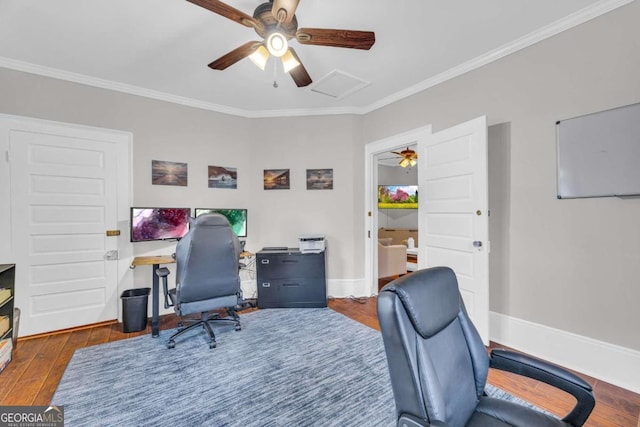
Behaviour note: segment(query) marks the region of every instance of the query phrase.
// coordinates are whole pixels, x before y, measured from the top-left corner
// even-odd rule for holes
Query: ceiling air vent
[[[312,91],[338,99],[343,98],[369,85],[370,83],[361,79],[338,70],[334,70],[316,82],[311,89]]]

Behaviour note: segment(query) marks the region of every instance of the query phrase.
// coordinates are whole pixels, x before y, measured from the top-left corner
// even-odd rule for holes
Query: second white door
[[[420,200],[419,207],[419,268],[438,266],[449,266],[455,271],[464,303],[471,318],[485,344],[489,344],[489,280],[488,255],[489,251],[488,230],[488,181],[487,158],[487,129],[486,116],[478,118],[438,132],[418,141],[418,162]]]

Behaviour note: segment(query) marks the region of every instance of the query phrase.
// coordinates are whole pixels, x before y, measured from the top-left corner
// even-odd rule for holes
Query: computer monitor
[[[183,237],[189,230],[189,220],[191,208],[166,208],[132,207],[130,218],[131,231],[130,236],[132,242],[179,239]]]
[[[195,216],[198,217],[199,215],[211,213],[217,213],[226,217],[230,223],[233,231],[239,237],[247,237],[247,209],[232,209],[210,208],[195,208]]]

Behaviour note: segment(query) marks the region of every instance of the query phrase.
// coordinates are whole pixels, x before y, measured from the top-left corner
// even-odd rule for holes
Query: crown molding
[[[495,61],[576,26],[630,3],[636,0],[602,0],[562,19],[502,46],[412,86],[364,107],[350,107],[268,110],[248,110],[235,108],[131,85],[35,64],[4,57],[0,57],[0,67],[120,92],[215,112],[248,118],[263,118],[352,114],[363,115],[418,93]]]
[[[144,97],[192,107],[202,109],[238,116],[245,116],[246,111],[190,98],[184,97],[127,84],[72,72],[21,61],[4,57],[0,57],[0,67],[6,68],[43,76],[110,90]]]
[[[339,107],[335,108],[326,108],[304,109],[269,110],[253,111],[245,111],[245,117],[252,118],[263,118],[286,117],[318,116],[331,115],[361,115],[365,113],[364,109],[355,107]]]

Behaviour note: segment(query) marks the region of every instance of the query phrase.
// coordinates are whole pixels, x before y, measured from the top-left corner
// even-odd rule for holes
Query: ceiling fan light
[[[269,57],[269,53],[266,48],[261,44],[249,57],[254,64],[262,70],[264,71],[266,66],[267,61]]]
[[[289,49],[287,52],[281,57],[282,65],[283,63],[284,72],[287,73],[300,65],[300,63],[294,56]]]
[[[268,51],[272,55],[276,57],[280,57],[284,55],[288,50],[288,43],[286,38],[283,34],[276,32],[272,32],[268,37],[266,41]]]
[[[400,161],[399,165],[404,168],[410,165],[410,160],[406,158],[404,158]]]
[[[416,161],[414,158],[411,158],[409,162],[411,167],[415,166],[417,162]]]

